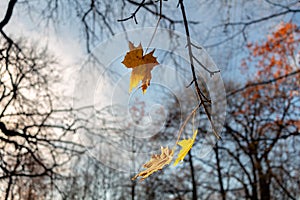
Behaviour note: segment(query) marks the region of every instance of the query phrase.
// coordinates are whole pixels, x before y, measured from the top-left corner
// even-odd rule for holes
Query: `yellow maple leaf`
[[[144,168],[148,168],[147,169],[141,172],[131,179],[134,180],[140,176],[142,181],[143,180],[145,179],[153,173],[157,171],[162,169],[165,165],[169,164],[172,160],[174,152],[172,149],[168,149],[168,147],[165,148],[161,147],[161,153],[160,155],[156,154],[152,155],[150,161],[149,161],[143,165]]]
[[[143,93],[145,93],[147,88],[150,84],[151,76],[151,71],[155,66],[159,64],[155,57],[153,55],[155,49],[149,53],[145,55],[143,55],[143,51],[142,46],[140,43],[136,48],[133,43],[129,42],[129,47],[130,51],[126,54],[124,59],[122,62],[127,68],[131,68],[133,69],[131,73],[130,82],[129,92],[131,92],[133,88],[137,87],[140,81],[142,81],[142,85],[141,86]]]
[[[174,166],[176,166],[179,162],[184,160],[185,157],[192,147],[195,141],[198,130],[195,130],[194,133],[193,138],[186,139],[182,140],[179,142],[178,143],[182,148],[179,153],[177,158],[174,163]]]

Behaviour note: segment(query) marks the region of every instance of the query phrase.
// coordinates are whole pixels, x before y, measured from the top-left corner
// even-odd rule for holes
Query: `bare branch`
[[[117,20],[119,22],[123,22],[133,18],[136,24],[138,24],[136,17],[136,15],[137,13],[144,4],[145,2],[145,0],[142,0],[142,1],[138,6],[135,11],[130,15],[132,16],[129,16],[129,17]]]
[[[8,9],[7,7],[6,13],[3,19],[0,23],[0,30],[3,30],[4,26],[6,26],[10,19],[11,19],[13,12],[13,10],[17,1],[18,0],[10,0],[9,4],[8,5]]]
[[[232,91],[227,94],[227,97],[233,96],[234,95],[249,88],[261,85],[265,85],[281,80],[289,77],[292,76],[299,74],[300,74],[300,70],[296,70],[296,71],[291,72],[287,74],[280,76],[276,78],[264,81],[253,83],[248,84],[243,87],[236,90]]]
[[[184,25],[186,33],[188,50],[189,54],[191,71],[192,71],[193,81],[200,103],[203,107],[205,111],[206,115],[210,122],[212,126],[213,132],[218,139],[220,139],[220,137],[218,133],[217,134],[216,129],[212,120],[211,116],[205,103],[205,99],[206,101],[208,100],[204,94],[202,93],[198,84],[197,77],[195,71],[195,69],[193,60],[192,46],[190,37],[188,21],[186,15],[183,0],[179,0],[179,3],[181,10],[183,18]]]

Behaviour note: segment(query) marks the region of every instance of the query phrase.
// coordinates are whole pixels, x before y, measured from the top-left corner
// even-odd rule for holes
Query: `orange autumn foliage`
[[[254,85],[245,89],[241,94],[245,101],[247,102],[236,111],[236,116],[240,115],[241,113],[246,116],[254,116],[263,115],[267,118],[278,114],[283,107],[287,105],[291,105],[293,101],[300,98],[300,73],[297,72],[300,70],[300,27],[289,22],[287,23],[281,23],[274,32],[267,36],[266,40],[260,43],[248,44],[248,48],[250,52],[250,56],[241,63],[245,70],[255,68],[256,71],[252,79],[247,82],[246,85]],[[291,126],[300,129],[300,119],[293,116],[288,120],[284,121],[279,120],[267,123],[263,126],[261,124],[261,130],[258,132],[265,133],[266,129],[271,130],[274,125]],[[293,76],[285,77],[287,75],[296,72]],[[267,84],[259,84],[264,82]],[[295,109],[299,109],[297,106]]]
[[[286,74],[292,71],[298,63],[292,63],[295,62],[295,57],[299,54],[300,32],[299,28],[295,24],[289,23],[281,23],[276,31],[269,35],[267,41],[261,44],[257,44],[253,45],[249,48],[251,50],[254,57],[259,58],[259,64],[255,66],[259,69],[258,70],[256,79],[261,79],[261,76],[264,76],[264,78],[272,78],[276,71],[280,76]]]
[[[259,43],[251,44],[253,43],[248,44],[248,48],[250,51],[250,56],[242,62],[242,66],[248,69],[251,67],[255,67],[256,69],[256,73],[253,77],[247,84],[257,83],[259,82],[271,80],[288,74],[299,69],[300,41],[300,30],[298,26],[290,22],[286,23],[282,23],[278,27],[276,31],[269,35],[267,37],[266,41]],[[279,95],[279,93],[287,93],[287,90],[283,91],[281,85],[283,84],[287,85],[291,82],[295,83],[300,87],[300,76],[297,75],[293,77],[288,79],[283,79],[264,85],[259,85],[250,88],[244,91],[243,96],[248,98],[253,101],[255,101],[263,96],[267,100],[272,99],[276,94]],[[297,88],[289,88],[293,90],[288,93],[294,93]],[[253,62],[255,65],[253,66]]]

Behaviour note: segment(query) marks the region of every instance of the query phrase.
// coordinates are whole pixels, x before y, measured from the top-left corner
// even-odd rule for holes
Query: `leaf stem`
[[[198,104],[187,117],[184,122],[181,126],[179,132],[178,131],[178,136],[175,144],[173,148],[174,152],[175,150],[177,145],[180,139],[184,129],[187,124],[187,123],[190,119],[195,113],[201,105],[202,104]]]
[[[160,9],[159,18],[155,27],[155,29],[152,35],[148,45],[147,46],[146,50],[145,51],[146,54],[153,40],[158,28],[160,21],[162,17],[162,0],[160,0]]]

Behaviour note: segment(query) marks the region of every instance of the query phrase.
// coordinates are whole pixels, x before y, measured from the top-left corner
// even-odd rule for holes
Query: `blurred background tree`
[[[131,181],[132,174],[118,172],[84,154],[86,148],[74,138],[74,133],[81,130],[97,136],[103,134],[123,132],[112,128],[116,122],[106,120],[100,129],[91,125],[88,118],[73,118],[88,108],[75,108],[67,101],[70,97],[57,90],[62,84],[62,73],[59,59],[51,54],[48,49],[31,41],[35,35],[24,38],[18,30],[11,21],[14,15],[31,16],[31,22],[45,29],[52,27],[58,28],[67,23],[72,23],[80,40],[81,47],[92,55],[91,49],[110,36],[129,29],[156,25],[158,17],[162,16],[158,26],[184,32],[183,18],[175,1],[163,1],[163,9],[161,15],[159,3],[151,0],[147,1],[120,0],[115,2],[99,0],[81,1],[74,0],[70,1],[48,0],[44,1],[8,0],[4,4],[5,10],[0,25],[0,157],[0,196],[4,199],[242,199],[299,199],[300,183],[298,179],[300,171],[299,148],[300,113],[299,94],[299,1],[275,1],[265,0],[257,2],[249,1],[184,1],[187,11],[191,37],[203,45],[221,68],[224,76],[227,91],[228,115],[224,128],[223,141],[218,142],[211,153],[204,157],[199,154],[201,147],[210,141],[199,139],[185,161],[180,167],[180,173],[170,167],[139,184]],[[178,125],[180,115],[176,105],[171,102],[167,122],[156,140],[168,140],[169,135]],[[203,115],[196,116],[199,132],[204,133],[208,127],[202,126]],[[132,137],[126,137],[122,142],[132,145]],[[240,70],[244,72],[243,78],[239,78]],[[105,116],[101,110],[101,116]]]

